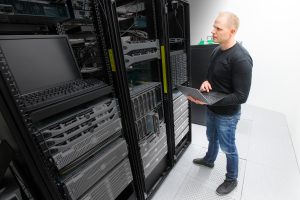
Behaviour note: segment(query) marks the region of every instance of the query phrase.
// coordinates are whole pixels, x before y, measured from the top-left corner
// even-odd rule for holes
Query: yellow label
[[[116,72],[116,67],[114,57],[113,50],[111,49],[108,50],[109,54],[109,57],[112,71],[115,72]]]
[[[162,67],[163,83],[163,87],[164,93],[165,93],[169,92],[167,90],[167,80],[166,67],[165,52],[165,48],[162,44],[161,49],[161,53]]]

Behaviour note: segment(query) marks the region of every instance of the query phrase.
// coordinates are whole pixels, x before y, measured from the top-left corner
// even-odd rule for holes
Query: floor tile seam
[[[292,145],[291,151],[292,149],[293,153],[292,151],[293,156],[295,159],[297,165],[298,173],[300,173],[300,169],[298,160],[297,159],[294,146],[291,138],[290,131],[288,131],[286,136],[286,134],[285,134],[281,136],[285,136],[289,141]],[[249,158],[250,150],[252,147],[253,149],[253,146],[257,144],[254,139],[258,139],[257,136],[252,134],[252,137],[249,138],[248,155]],[[290,127],[286,126],[288,130],[290,129],[288,128]],[[272,137],[274,137],[274,134],[272,134]],[[262,137],[258,137],[261,139],[262,139]],[[276,143],[275,146],[277,146]],[[280,147],[283,148],[285,147]],[[263,164],[262,162],[261,164]]]
[[[291,132],[286,119],[285,117],[286,124],[287,126],[289,139],[292,145],[292,147],[295,159],[297,164],[298,172],[300,175],[300,169],[299,162],[297,158],[295,149],[293,141],[291,136]]]
[[[271,127],[263,127],[265,128],[257,127],[253,127],[252,132],[251,130],[252,134],[250,135],[257,136],[259,134],[263,133],[265,137],[266,136],[273,136],[277,135],[282,137],[287,136],[288,133],[289,135],[289,130],[285,125],[284,128],[286,128],[286,130],[284,131],[277,132],[280,128],[280,126],[275,127],[273,126]],[[282,129],[283,126],[281,126]],[[274,131],[275,129],[276,131]]]
[[[191,145],[201,146],[201,144],[195,143],[191,143]]]
[[[264,135],[264,137],[259,136],[261,135],[256,134],[256,135],[251,134],[251,137],[249,139],[249,147],[253,147],[253,145],[261,143],[264,143],[261,140],[263,139],[266,138],[264,139],[268,139],[271,138],[266,136],[268,135]],[[292,149],[295,156],[295,150],[289,133],[287,133],[288,135],[285,134],[279,135],[270,134],[273,138],[272,140],[267,140],[268,144],[270,144],[271,141],[277,143],[275,142],[282,141],[283,138],[282,138],[279,140],[274,138],[275,137],[277,136],[284,137],[284,139],[292,144]],[[259,138],[260,142],[257,142],[257,138],[258,140]],[[277,146],[276,143],[275,146]]]
[[[176,199],[176,197],[182,189],[183,187],[183,185],[186,181],[186,179],[188,175],[188,173],[186,173],[186,174],[183,179],[183,180],[180,185],[178,190],[176,192],[174,196],[173,195],[173,199]]]
[[[239,160],[240,159],[247,160],[249,155],[249,150],[248,148],[245,156],[239,154],[241,153],[239,151],[238,155]]]
[[[248,129],[246,134],[240,133],[239,132],[239,127],[238,127],[237,128],[237,134],[246,135],[252,135],[253,126],[253,122],[255,121],[251,121],[251,124],[249,130],[250,128],[249,132]],[[238,123],[238,126],[241,124],[241,119]]]
[[[260,157],[263,155],[267,155],[279,153],[286,155],[287,156],[282,158],[289,158],[289,160],[295,162],[295,166],[296,164],[298,169],[297,159],[295,158],[295,154],[293,151],[292,147],[283,146],[285,145],[279,147],[278,146],[279,145],[272,145],[277,147],[279,148],[273,150],[273,148],[265,151],[263,153],[257,152],[257,150],[258,148],[263,149],[263,144],[260,145],[256,144],[251,144],[253,145],[249,145],[249,148],[247,154],[248,157]],[[284,153],[283,150],[280,149],[284,149]],[[269,146],[271,145],[269,144],[268,144]]]
[[[242,120],[253,121],[255,120],[251,118],[244,118],[243,117],[239,118]]]
[[[263,107],[255,105],[247,104],[247,106],[251,107],[252,111],[251,111],[253,115],[254,113],[258,111],[260,113],[271,113],[275,114],[279,116],[284,116],[284,114],[282,112],[273,110],[268,108]]]
[[[273,124],[275,123],[270,124],[266,124],[265,120],[264,122],[258,122],[258,120],[255,120],[253,123],[252,130],[253,132],[257,131],[266,130],[272,130],[280,128],[287,128],[288,131],[287,124]],[[262,127],[264,128],[261,128]]]
[[[245,158],[239,157],[239,159],[247,162],[247,158]]]
[[[262,141],[267,141],[268,143],[272,142],[275,143],[279,141],[279,142],[285,140],[287,142],[289,142],[289,135],[288,137],[287,133],[275,133],[274,130],[271,134],[271,132],[261,131],[254,131],[250,138],[249,139],[251,143],[258,143]]]
[[[174,197],[171,199],[175,199],[175,198],[177,194],[180,190],[180,187],[181,189],[184,182],[185,178],[186,180],[187,174],[186,172],[183,178],[183,182],[182,180],[178,187],[178,189],[176,193],[173,193],[175,194],[171,196]],[[189,170],[188,169],[188,171],[189,171]]]
[[[243,181],[241,191],[240,200],[242,199],[243,195],[244,186],[246,173],[247,169],[247,163],[248,163],[246,159],[245,161],[245,165],[243,177]]]
[[[258,142],[257,140],[256,143],[252,137],[251,141],[249,141],[249,147],[248,152],[250,149],[255,150],[252,152],[256,154],[260,152],[256,152],[257,148],[261,148],[262,149],[266,148],[266,144],[267,145],[269,150],[272,151],[280,151],[280,149],[284,149],[286,151],[290,151],[287,153],[294,154],[295,154],[294,150],[292,146],[286,143],[291,141],[277,140],[270,140],[266,142],[262,141],[262,140]],[[289,139],[287,138],[286,138],[287,140]],[[262,139],[261,137],[260,139]],[[270,148],[271,147],[273,148]]]
[[[243,112],[242,110],[242,114],[240,118],[240,119],[252,121],[255,119],[253,115],[254,114],[244,114],[244,115],[243,117]]]
[[[280,167],[273,167],[273,165],[271,164],[260,162],[250,159],[248,159],[247,162],[247,164],[253,164],[258,166],[261,167],[268,169],[271,169],[275,171],[279,171],[286,170],[286,168]],[[296,174],[300,177],[300,173]],[[298,168],[296,167],[297,172],[298,172]]]

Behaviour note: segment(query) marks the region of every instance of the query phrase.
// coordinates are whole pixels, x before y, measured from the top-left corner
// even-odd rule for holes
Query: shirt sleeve
[[[246,60],[239,61],[235,63],[233,63],[232,70],[232,85],[233,91],[224,98],[218,102],[217,102],[212,106],[221,106],[234,105],[241,104],[245,103],[249,95],[251,85],[252,73],[252,68],[253,64],[251,59],[244,59]]]

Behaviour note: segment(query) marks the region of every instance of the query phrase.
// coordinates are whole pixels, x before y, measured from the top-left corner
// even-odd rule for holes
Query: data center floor
[[[192,164],[192,160],[197,157],[203,157],[207,149],[207,141],[205,133],[206,127],[194,124],[192,126],[192,143],[172,170],[164,182],[151,200],[245,200],[293,200],[300,199],[300,173],[286,120],[284,115],[280,113],[249,105],[242,106],[242,115],[237,130],[236,141],[239,153],[239,171],[238,186],[231,194],[220,197],[215,192],[216,187],[223,182],[226,171],[226,158],[224,153],[220,152],[213,169]]]

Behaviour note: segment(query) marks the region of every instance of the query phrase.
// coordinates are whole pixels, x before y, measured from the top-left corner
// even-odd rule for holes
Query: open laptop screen
[[[67,38],[66,36],[51,36],[47,35],[43,36],[14,36],[0,37],[0,46],[5,57],[10,70],[16,82],[21,94],[24,94],[50,87],[68,81],[74,80],[80,78],[80,73]]]

